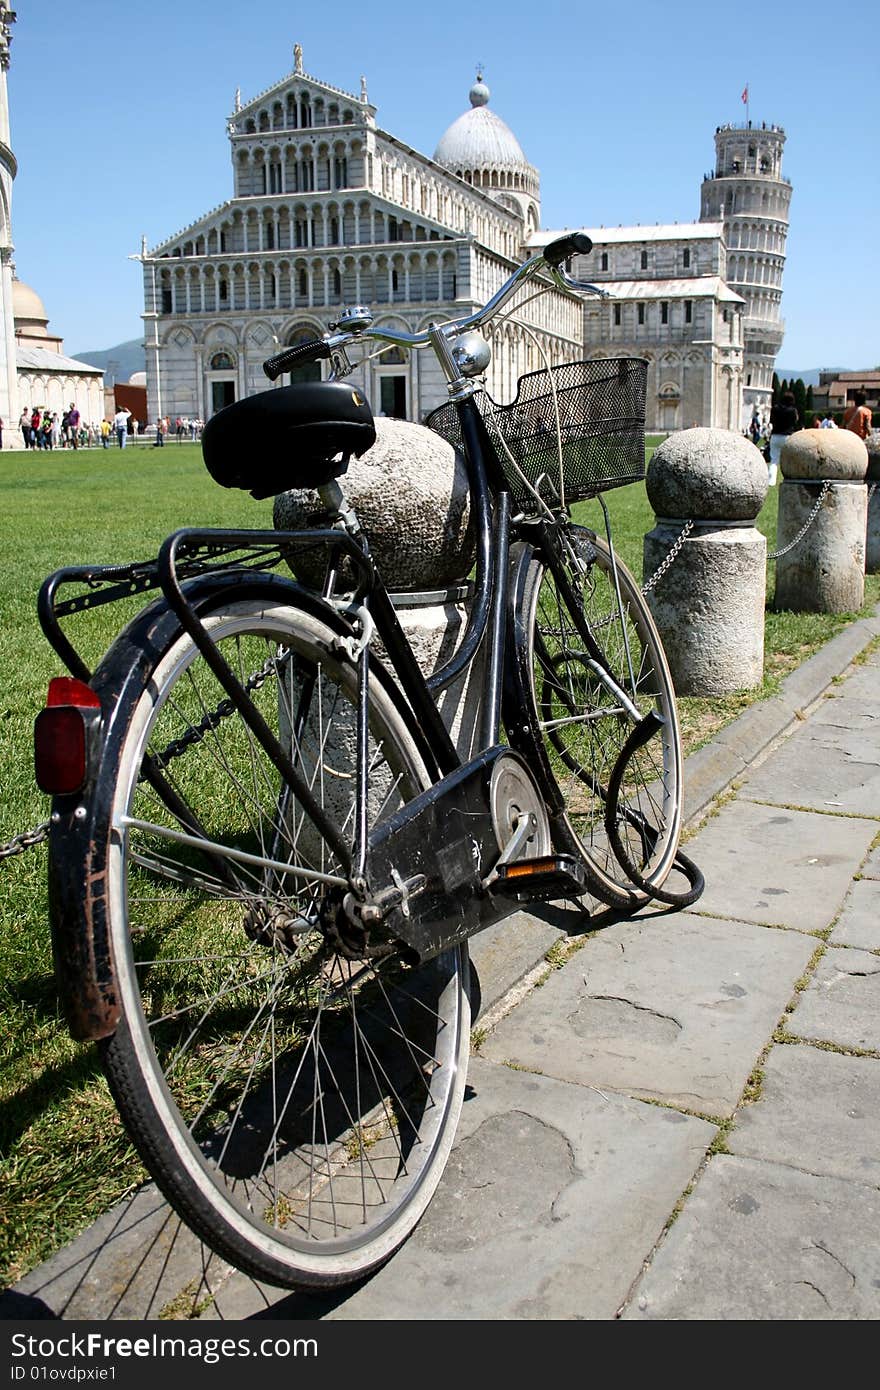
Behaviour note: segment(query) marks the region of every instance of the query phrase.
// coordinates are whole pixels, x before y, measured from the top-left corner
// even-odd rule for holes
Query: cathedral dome
[[[47,336],[48,315],[40,297],[31,287],[15,278],[12,285],[13,316],[16,323],[28,326],[30,336]]]
[[[534,173],[519,143],[504,121],[488,108],[490,92],[479,75],[469,94],[471,108],[451,124],[439,141],[433,157],[436,162],[461,175],[482,169],[514,170]]]

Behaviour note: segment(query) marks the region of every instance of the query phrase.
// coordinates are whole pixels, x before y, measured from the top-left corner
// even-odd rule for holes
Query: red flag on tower
[[[744,104],[748,104],[749,96],[749,88],[747,83],[741,95],[741,99]]]

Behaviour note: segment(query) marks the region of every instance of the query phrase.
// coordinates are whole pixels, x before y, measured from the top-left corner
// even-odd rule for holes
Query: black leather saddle
[[[256,498],[265,498],[293,488],[316,487],[343,473],[351,456],[361,456],[377,439],[371,407],[359,390],[344,381],[297,383],[244,398],[217,412],[206,424],[201,438],[204,462],[212,478],[224,487],[246,489]]]

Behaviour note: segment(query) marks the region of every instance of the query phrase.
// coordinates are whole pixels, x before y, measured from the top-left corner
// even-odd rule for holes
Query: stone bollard
[[[872,574],[880,572],[880,435],[872,434],[867,441],[868,457],[868,466],[866,478],[868,493],[866,539],[865,573]]]
[[[469,521],[469,491],[463,461],[442,437],[418,424],[380,416],[376,421],[377,441],[360,459],[353,459],[340,483],[368,537],[379,571],[392,595],[398,617],[424,673],[428,676],[448,662],[464,632],[468,613],[466,579],[474,562],[474,540]],[[472,752],[474,716],[482,694],[483,679],[480,653],[467,672],[439,696],[438,706],[463,758]],[[278,495],[274,509],[274,525],[280,529],[295,530],[308,526],[321,505],[315,492],[296,489]],[[314,588],[321,588],[324,556],[309,552],[292,552],[289,562],[298,579]],[[376,643],[377,656],[383,657],[381,644]]]
[[[845,612],[859,609],[863,603],[867,517],[867,490],[864,484],[868,463],[867,448],[854,432],[846,430],[807,429],[787,437],[781,455],[782,484],[779,496],[776,551],[786,551],[777,558],[774,608],[800,612]],[[820,502],[823,484],[829,486],[806,533],[787,551]]]
[[[766,541],[753,524],[768,492],[768,465],[755,445],[737,433],[715,428],[693,428],[670,435],[655,451],[648,468],[646,488],[656,515],[655,528],[643,539],[644,573],[646,583],[664,561],[688,518],[694,523],[678,554],[646,597],[664,645],[676,691],[683,695],[715,695],[755,686],[763,679]]]

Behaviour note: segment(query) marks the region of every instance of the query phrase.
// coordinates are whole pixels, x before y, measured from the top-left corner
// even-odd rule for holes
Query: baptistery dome
[[[29,335],[47,337],[48,314],[40,297],[32,288],[16,278],[12,283],[12,293],[13,313],[16,326],[25,328]]]

